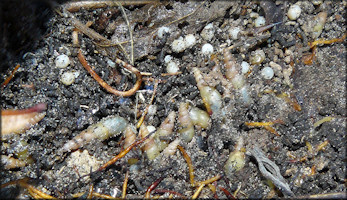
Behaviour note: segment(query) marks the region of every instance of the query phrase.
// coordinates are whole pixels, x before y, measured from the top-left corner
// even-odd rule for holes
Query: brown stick
[[[68,11],[72,12],[76,12],[77,11],[81,8],[87,9],[91,9],[102,8],[107,7],[118,6],[117,3],[121,4],[122,6],[135,5],[139,5],[152,3],[156,3],[158,1],[148,1],[150,0],[145,1],[141,1],[137,0],[133,1],[115,1],[111,0],[107,1],[95,1],[90,0],[88,1],[83,1],[69,2],[65,4],[64,5]]]
[[[156,188],[159,183],[164,179],[164,177],[160,177],[160,178],[155,181],[155,182],[150,185],[146,191],[145,196],[146,199],[150,198],[150,194],[152,190]]]
[[[113,88],[109,85],[99,76],[96,73],[87,62],[81,51],[82,50],[79,50],[78,57],[79,60],[83,66],[98,83],[109,92],[114,94],[118,96],[124,96],[124,97],[133,95],[140,87],[140,86],[142,82],[142,76],[139,70],[132,66],[117,58],[116,59],[116,63],[122,65],[122,66],[130,71],[135,74],[137,79],[135,85],[130,90],[126,91],[120,91]]]
[[[6,86],[14,76],[14,75],[20,66],[21,65],[17,64],[13,71],[12,71],[10,76],[1,84],[1,88],[7,87]]]
[[[102,171],[102,170],[107,168],[109,166],[113,164],[118,160],[123,157],[134,147],[140,144],[150,137],[154,132],[149,133],[146,137],[145,137],[140,140],[135,142],[125,149],[112,159],[107,162],[98,169],[97,171]]]

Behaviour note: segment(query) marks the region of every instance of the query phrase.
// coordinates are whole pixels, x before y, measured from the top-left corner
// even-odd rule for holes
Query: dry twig
[[[78,55],[79,60],[83,66],[99,84],[109,92],[114,94],[118,96],[124,96],[124,97],[133,95],[140,87],[140,86],[142,82],[142,76],[139,70],[132,66],[117,58],[116,59],[116,63],[121,65],[125,68],[129,70],[136,75],[137,80],[133,87],[130,90],[126,91],[120,91],[113,88],[109,85],[99,76],[95,73],[95,72],[87,62],[80,49]]]

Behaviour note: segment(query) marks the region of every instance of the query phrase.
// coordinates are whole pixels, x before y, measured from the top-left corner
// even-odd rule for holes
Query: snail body
[[[182,102],[181,104],[180,102],[178,118],[180,129],[178,132],[180,133],[182,139],[186,142],[190,142],[192,139],[194,135],[195,130],[194,129],[194,125],[189,115],[188,108],[188,103],[186,103]]]
[[[104,118],[96,124],[90,125],[87,129],[83,131],[72,139],[73,140],[70,140],[63,146],[61,150],[64,152],[75,150],[81,147],[85,144],[93,140],[93,139],[97,139],[104,140],[109,138],[109,137],[118,135],[125,130],[126,127],[128,123],[124,118],[117,116],[110,116],[105,118]]]
[[[168,143],[165,141],[160,139],[160,137],[166,137],[173,133],[172,132],[174,127],[175,119],[176,115],[175,111],[171,111],[164,121],[161,124],[156,133],[156,137],[158,142],[159,149],[162,150],[168,146]]]
[[[195,67],[191,70],[193,70],[194,76],[197,83],[197,86],[200,92],[201,97],[205,105],[207,111],[211,116],[212,114],[213,113],[217,113],[220,111],[222,104],[222,97],[218,91],[213,87],[207,85],[205,81],[204,81],[200,71],[198,68]]]
[[[153,135],[146,140],[142,149],[146,154],[148,159],[151,160],[155,159],[159,154],[160,153],[160,149],[159,149],[157,144],[154,138],[155,135]],[[147,136],[150,133],[146,125],[144,124],[142,124],[140,128],[140,132],[141,138],[143,138]]]

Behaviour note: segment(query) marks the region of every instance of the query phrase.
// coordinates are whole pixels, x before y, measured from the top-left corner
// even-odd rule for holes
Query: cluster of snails
[[[210,116],[204,111],[194,106],[190,106],[189,103],[183,102],[179,105],[178,116],[178,131],[179,137],[170,143],[169,141],[174,131],[176,114],[175,111],[171,111],[166,118],[157,129],[144,143],[142,147],[143,152],[144,152],[149,160],[152,160],[158,156],[162,151],[166,155],[174,154],[181,141],[190,142],[194,135],[195,131],[194,126],[197,126],[206,129],[210,126]],[[147,126],[143,123],[140,127],[139,133],[137,136],[135,127],[129,123],[123,118],[119,116],[109,116],[90,126],[70,140],[66,142],[60,150],[60,152],[67,152],[75,150],[90,142],[94,139],[103,140],[110,138],[110,137],[119,135],[120,133],[124,133],[125,138],[124,143],[125,148],[131,145],[139,137],[143,138],[156,129],[152,126]]]

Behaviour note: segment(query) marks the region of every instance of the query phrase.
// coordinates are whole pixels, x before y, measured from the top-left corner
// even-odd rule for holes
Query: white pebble
[[[240,28],[238,27],[233,27],[229,29],[229,35],[233,40],[237,40],[238,38],[238,36],[240,32]]]
[[[263,16],[259,16],[259,17],[255,19],[254,23],[255,27],[260,27],[265,25],[266,21],[264,17]]]
[[[215,31],[212,23],[211,23],[206,26],[204,28],[201,33],[201,37],[206,40],[209,41],[214,37],[214,33]]]
[[[66,68],[70,63],[69,57],[67,55],[61,54],[63,55],[59,55],[55,60],[55,63],[56,67],[61,68]]]
[[[173,51],[177,53],[182,52],[186,49],[185,43],[182,37],[181,37],[177,39],[172,42],[171,46]]]
[[[168,63],[172,60],[172,56],[170,55],[166,55],[164,59],[165,64],[166,63]]]
[[[246,74],[249,70],[250,66],[249,63],[248,63],[244,61],[241,63],[242,70],[242,74]]]
[[[61,82],[66,85],[71,85],[75,80],[75,79],[76,76],[74,72],[64,72],[61,77]]]
[[[205,55],[209,55],[213,53],[213,46],[211,44],[207,43],[203,45],[202,48],[202,53]]]
[[[290,20],[294,20],[298,19],[301,13],[301,9],[299,5],[295,4],[291,6],[290,7],[288,11],[287,15]]]
[[[166,71],[167,69],[167,73],[177,73],[179,71],[179,67],[178,66],[175,62],[171,61],[170,61],[167,66]]]
[[[274,72],[272,68],[270,67],[266,67],[262,69],[261,74],[265,79],[270,79],[274,76]]]
[[[184,38],[186,48],[189,48],[195,45],[196,41],[196,39],[194,35],[192,34],[187,34],[189,35],[185,36],[185,40]]]
[[[171,30],[167,27],[161,27],[159,28],[157,33],[159,38],[163,38],[165,33],[169,33],[170,31]]]

